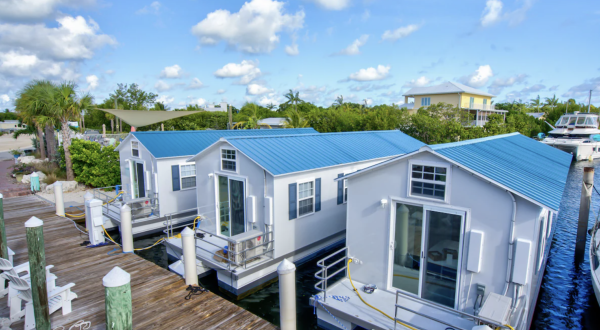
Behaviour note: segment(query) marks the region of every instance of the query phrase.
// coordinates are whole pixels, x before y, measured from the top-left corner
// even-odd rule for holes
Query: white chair
[[[29,283],[18,277],[6,274],[10,280],[12,285],[18,290],[17,296],[11,299],[10,314],[10,319],[13,323],[25,316],[25,329],[35,329],[35,321],[31,289]],[[62,287],[58,287],[53,290],[48,290],[48,299],[49,315],[62,308],[62,314],[64,315],[69,314],[72,310],[71,301],[77,298],[77,295],[69,290],[76,284],[70,283]],[[22,305],[22,301],[26,301],[25,309],[21,309]]]
[[[29,282],[30,273],[29,275],[29,263],[27,262],[17,266],[13,267],[11,261],[1,258],[0,259],[0,268],[3,272],[0,276],[0,281],[2,284],[2,288],[0,291],[0,298],[4,297],[8,292],[8,298],[7,305],[10,306],[10,302],[11,298],[17,294],[17,289],[12,288],[10,284],[7,286],[8,277],[6,276],[9,275],[19,277]],[[56,275],[50,273],[50,269],[54,268],[53,264],[46,267],[46,279],[48,286],[48,290],[53,290],[55,286]],[[23,275],[18,275],[22,273],[26,273]]]

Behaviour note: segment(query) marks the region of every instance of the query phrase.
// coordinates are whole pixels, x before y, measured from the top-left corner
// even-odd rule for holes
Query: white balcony
[[[481,110],[494,111],[496,110],[494,104],[489,104],[475,103],[471,103],[467,105],[469,106],[464,106],[462,107],[466,109]]]

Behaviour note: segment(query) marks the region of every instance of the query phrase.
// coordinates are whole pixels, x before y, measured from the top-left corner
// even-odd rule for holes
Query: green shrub
[[[73,139],[70,148],[73,164],[73,169],[76,181],[80,182],[93,187],[99,187],[112,186],[120,184],[120,170],[119,153],[113,149],[117,146],[108,146],[102,147],[97,143],[89,141],[77,139]]]

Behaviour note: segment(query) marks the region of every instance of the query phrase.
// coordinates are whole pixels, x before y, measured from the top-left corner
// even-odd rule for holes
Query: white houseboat
[[[425,144],[397,130],[387,131],[332,133],[253,137],[225,137],[187,161],[196,163],[197,185],[197,205],[200,219],[196,229],[197,240],[198,274],[203,275],[216,269],[219,286],[239,298],[263,287],[276,278],[276,267],[285,257],[299,264],[322,250],[341,244],[345,237],[347,192],[343,182],[335,183],[333,179],[391,158],[417,150]],[[172,258],[181,259],[181,239],[172,237],[174,233],[171,225],[166,249]],[[177,262],[169,267],[176,272],[180,272],[181,262]]]
[[[573,154],[576,161],[596,159],[600,157],[600,129],[598,129],[598,115],[590,113],[582,113],[576,112],[572,114],[566,114],[560,117],[556,123],[554,128],[548,133],[548,137],[544,138],[542,142],[546,144],[557,148],[569,153]]]
[[[348,187],[346,246],[318,262],[317,282],[315,286],[320,292],[309,301],[316,308],[319,327],[326,329],[353,329],[358,326],[369,329],[427,329],[431,330],[460,329],[528,329],[533,315],[554,230],[556,216],[562,197],[572,156],[516,133],[480,139],[423,147],[418,150],[337,179]]]
[[[103,206],[106,229],[118,227],[120,223],[120,209],[123,204],[129,204],[132,210],[133,230],[134,237],[165,229],[165,219],[172,219],[176,223],[190,222],[196,215],[196,185],[195,164],[186,160],[225,136],[256,136],[290,134],[314,134],[318,132],[311,128],[297,129],[246,130],[165,131],[131,132],[115,150],[119,151],[122,185],[116,188],[120,194],[116,200]],[[94,191],[95,197],[106,202],[113,200],[112,195],[105,193],[105,187]]]

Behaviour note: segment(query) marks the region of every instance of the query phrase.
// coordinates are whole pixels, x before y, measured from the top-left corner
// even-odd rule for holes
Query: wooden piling
[[[582,183],[582,189],[580,203],[579,216],[576,241],[575,254],[576,261],[581,262],[584,258],[588,224],[590,207],[594,181],[594,167],[585,167],[584,169]]]
[[[111,330],[129,330],[133,328],[132,323],[132,300],[130,282],[130,274],[118,267],[114,267],[103,279],[103,284],[105,287],[105,299],[106,321],[106,329]]]
[[[8,250],[7,243],[6,231],[4,217],[3,199],[3,195],[1,193],[0,196],[0,257],[4,259],[9,260]]]
[[[26,230],[26,238],[28,250],[29,263],[34,312],[36,328],[38,330],[50,330],[51,327],[49,315],[48,296],[46,281],[46,270],[43,228],[43,221],[35,217],[31,217],[25,224]]]

